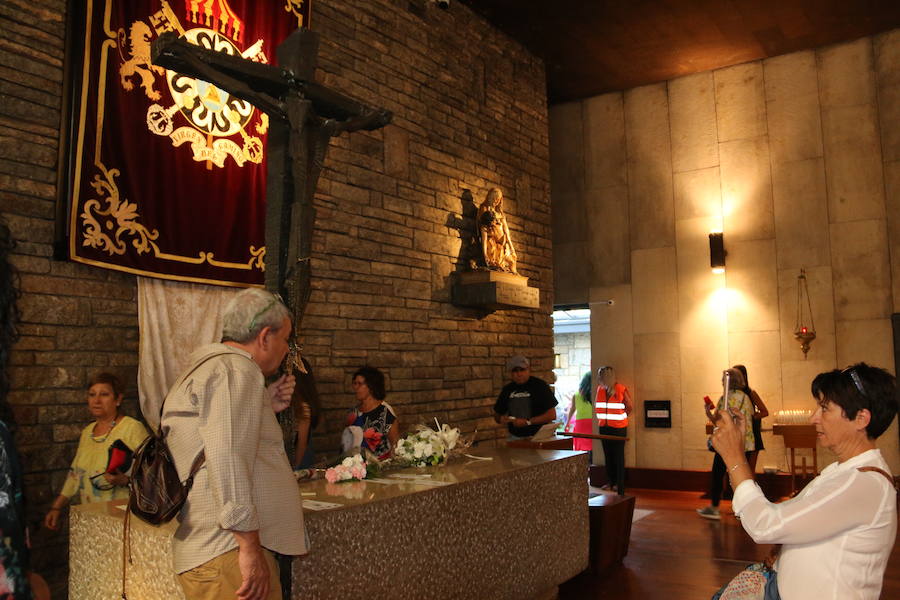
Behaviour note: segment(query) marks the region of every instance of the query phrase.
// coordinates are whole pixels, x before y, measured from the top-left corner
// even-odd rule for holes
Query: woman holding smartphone
[[[743,418],[744,431],[743,436],[745,452],[749,458],[755,447],[753,432],[750,426],[753,414],[753,404],[750,398],[741,390],[745,385],[744,378],[739,370],[732,368],[723,372],[723,395],[719,399],[714,413],[708,402],[705,406],[707,415],[712,423],[717,422],[716,413],[723,411],[727,411],[733,414],[739,413]],[[698,514],[705,518],[713,520],[720,520],[720,515],[718,507],[724,486],[724,479],[727,470],[725,463],[719,454],[715,453],[712,468],[710,488],[711,505],[697,510]]]

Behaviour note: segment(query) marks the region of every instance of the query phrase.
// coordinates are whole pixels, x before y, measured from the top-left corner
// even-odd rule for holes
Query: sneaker
[[[712,506],[708,506],[701,509],[697,509],[697,513],[702,517],[712,520],[720,520],[720,513],[718,508]]]

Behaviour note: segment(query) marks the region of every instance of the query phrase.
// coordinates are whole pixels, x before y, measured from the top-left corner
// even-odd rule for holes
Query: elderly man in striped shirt
[[[278,569],[272,553],[291,555],[306,554],[308,544],[303,519],[300,494],[283,444],[281,429],[276,420],[271,399],[265,387],[265,377],[275,373],[287,352],[291,326],[289,313],[278,297],[260,289],[249,289],[237,294],[225,309],[222,342],[201,347],[192,356],[192,364],[167,397],[161,424],[168,429],[168,443],[180,475],[186,480],[194,459],[203,451],[206,455],[180,516],[173,542],[173,563],[188,600],[235,598],[242,600],[269,600],[282,598]]]

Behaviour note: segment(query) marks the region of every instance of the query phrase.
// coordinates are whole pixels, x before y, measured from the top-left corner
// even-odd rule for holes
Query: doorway
[[[557,418],[564,426],[574,394],[578,391],[579,384],[583,376],[591,371],[590,307],[586,304],[555,306],[552,314],[554,338],[554,373],[556,377],[554,388],[557,401]]]

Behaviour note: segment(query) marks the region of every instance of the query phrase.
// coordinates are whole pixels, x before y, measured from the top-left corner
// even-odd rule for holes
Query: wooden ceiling
[[[551,104],[662,81],[689,74],[849,40],[900,27],[900,0],[461,0],[544,60],[547,66],[548,97]]]

